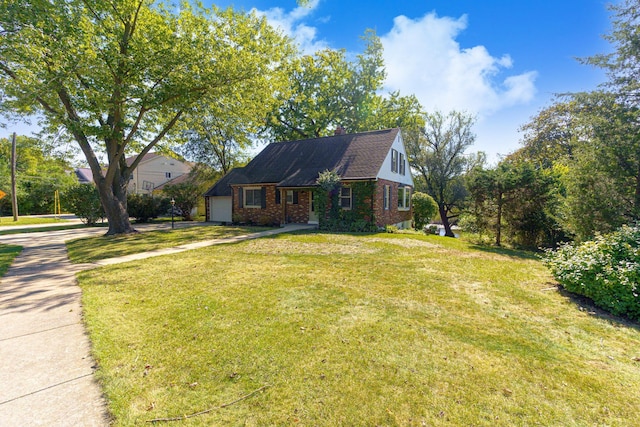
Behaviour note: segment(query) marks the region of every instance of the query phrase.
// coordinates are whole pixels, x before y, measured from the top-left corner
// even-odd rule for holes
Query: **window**
[[[352,192],[350,187],[341,187],[340,192],[340,207],[343,209],[351,209],[352,205]]]
[[[262,208],[262,190],[259,188],[246,188],[244,191],[244,206],[250,208]]]
[[[408,187],[402,187],[398,189],[398,210],[409,210],[410,208],[410,203],[411,189]]]
[[[385,185],[383,188],[383,209],[385,210],[389,210],[390,208],[390,202],[391,190],[390,192],[391,187],[389,185]]]
[[[398,151],[394,149],[392,149],[391,152],[391,171],[394,172],[398,173]]]
[[[289,204],[298,204],[299,202],[299,196],[298,191],[292,190],[287,190],[286,195],[286,203]]]
[[[170,179],[171,177],[171,172],[165,172],[165,178]]]
[[[401,175],[405,175],[406,171],[405,164],[405,160],[404,155],[405,154],[401,153],[399,155],[399,172]]]

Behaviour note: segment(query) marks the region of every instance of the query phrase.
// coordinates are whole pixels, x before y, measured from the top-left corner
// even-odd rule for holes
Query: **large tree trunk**
[[[100,197],[108,222],[109,228],[106,235],[126,234],[138,232],[131,226],[127,209],[127,187],[128,180],[123,179],[119,172],[114,177],[112,184],[108,185],[107,181],[103,179],[96,182],[96,184]]]
[[[445,236],[450,237],[456,237],[451,228],[451,225],[449,221],[448,213],[446,207],[443,203],[438,203],[439,208],[439,212],[441,219],[441,221],[444,227],[445,231]]]

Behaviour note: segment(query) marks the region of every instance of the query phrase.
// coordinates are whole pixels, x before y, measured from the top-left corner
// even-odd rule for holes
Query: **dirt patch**
[[[442,246],[421,240],[405,238],[372,238],[367,240],[369,242],[373,242],[390,244],[407,248],[424,248],[428,247],[433,248],[438,248]]]
[[[323,242],[314,243],[290,241],[291,240],[276,240],[267,239],[263,240],[255,240],[247,243],[244,247],[244,252],[254,253],[283,255],[287,254],[314,255],[327,255],[338,254],[342,255],[357,254],[371,254],[380,252],[380,249],[369,247],[366,243],[361,241],[345,242],[341,243]]]

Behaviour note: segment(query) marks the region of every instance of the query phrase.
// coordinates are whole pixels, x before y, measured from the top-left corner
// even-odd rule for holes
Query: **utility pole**
[[[11,189],[12,197],[12,204],[13,218],[14,222],[18,222],[18,212],[16,184],[16,134],[14,131],[12,138],[11,166],[11,179],[12,191]]]

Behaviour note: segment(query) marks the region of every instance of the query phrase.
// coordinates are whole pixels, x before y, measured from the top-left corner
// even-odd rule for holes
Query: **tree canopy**
[[[407,142],[407,147],[410,165],[416,171],[421,179],[426,191],[437,203],[441,220],[445,229],[445,236],[455,237],[451,227],[451,219],[458,214],[459,210],[467,195],[464,180],[464,175],[469,167],[470,157],[466,156],[465,152],[473,143],[475,139],[472,129],[475,118],[467,113],[452,111],[445,115],[439,111],[425,116],[426,125],[420,136]]]
[[[49,144],[39,139],[25,136],[16,136],[16,194],[20,213],[25,215],[38,214],[49,214],[54,212],[54,195],[56,190],[62,192],[77,182],[74,174],[70,173],[73,168],[68,160],[59,153],[55,152]],[[11,194],[11,149],[12,141],[3,137],[0,141],[0,189],[7,194]],[[9,196],[0,200],[0,211],[5,213],[11,210],[11,202]]]
[[[131,232],[126,206],[126,184],[131,173],[142,158],[175,130],[188,111],[200,103],[213,103],[219,99],[258,99],[269,96],[281,86],[280,71],[292,52],[290,41],[268,26],[265,19],[231,10],[205,9],[183,1],[177,9],[166,4],[141,0],[17,0],[0,3],[0,66],[1,108],[5,111],[42,114],[50,130],[62,125],[79,145],[92,171],[109,224],[109,234]],[[125,163],[125,156],[138,154],[130,164]]]
[[[265,129],[268,139],[276,141],[282,141],[311,138],[331,135],[339,125],[349,133],[394,127],[411,128],[420,127],[424,124],[422,108],[415,95],[401,96],[397,91],[383,96],[380,92],[386,75],[382,56],[383,50],[382,43],[373,31],[367,31],[363,38],[366,49],[351,62],[344,50],[325,49],[312,55],[304,55],[292,63],[288,73],[289,79],[289,90],[279,94],[280,102],[268,115]]]

